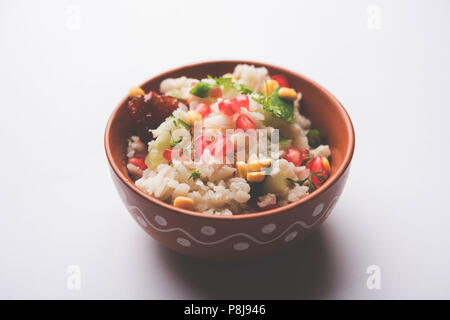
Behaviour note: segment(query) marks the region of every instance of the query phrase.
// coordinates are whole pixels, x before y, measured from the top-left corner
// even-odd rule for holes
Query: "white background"
[[[1,136],[0,179],[0,298],[114,298],[157,299],[202,298],[318,298],[323,299],[450,298],[450,234],[448,122],[449,112],[450,1],[153,1],[10,1],[0,0],[0,130]],[[127,213],[113,187],[103,147],[103,133],[107,118],[128,89],[163,71],[188,63],[223,58],[247,59],[272,63],[304,74],[328,88],[346,107],[354,123],[357,141],[351,174],[344,192],[333,213],[316,234],[289,253],[261,262],[240,266],[218,265],[185,258],[164,249],[144,233]],[[381,290],[368,290],[366,268],[373,264],[381,267]],[[78,265],[81,270],[81,290],[67,290],[68,265]],[[375,19],[372,4],[380,14]],[[79,29],[75,16],[79,9]]]

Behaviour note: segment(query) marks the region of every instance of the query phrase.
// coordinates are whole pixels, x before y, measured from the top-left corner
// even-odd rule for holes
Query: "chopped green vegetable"
[[[167,118],[169,119],[173,119],[175,125],[178,126],[182,125],[182,126],[188,130],[191,130],[192,126],[187,123],[181,119],[175,117],[175,116],[172,115]]]
[[[250,186],[250,193],[251,199],[256,199],[264,194],[263,185],[263,183],[252,182],[248,182],[248,183]]]
[[[213,79],[216,81],[216,86],[224,85],[222,86],[226,87],[234,87],[233,81],[231,77],[215,78],[208,76],[208,78]]]
[[[311,148],[316,148],[321,145],[324,144],[325,144],[324,138],[320,131],[316,129],[311,129],[307,134],[308,142]]]
[[[198,169],[194,169],[191,173],[191,174],[188,180],[191,179],[195,180],[194,181],[200,178],[201,176],[201,174],[199,170]]]
[[[276,119],[280,119],[291,124],[293,123],[294,111],[294,106],[292,101],[280,98],[278,92],[280,88],[277,88],[271,96],[265,96],[261,94],[257,97],[254,97],[253,100],[254,100],[262,105],[264,110],[270,112]]]
[[[207,77],[216,81],[215,87],[216,86],[223,86],[225,89],[230,88],[235,89],[239,91],[239,93],[243,94],[248,95],[253,93],[253,90],[246,86],[242,84],[236,82],[230,77],[214,78],[210,76]]]
[[[188,130],[192,129],[191,128],[191,125],[190,125],[181,119],[177,119],[178,124],[181,124],[183,126]]]
[[[167,94],[170,96],[180,99],[181,97],[178,92],[177,90],[172,90]]]
[[[282,136],[280,136],[279,139],[279,143],[282,148],[287,149],[289,148],[289,144],[288,142],[290,139],[286,137]]]
[[[203,82],[198,82],[196,86],[191,89],[190,93],[196,96],[201,98],[205,98],[208,97],[210,92],[211,86],[210,84]]]
[[[269,193],[273,193],[277,195],[277,196],[286,197],[289,191],[289,186],[284,176],[279,173],[278,174],[272,175],[267,176],[263,183],[263,190],[264,194]]]
[[[278,118],[282,119],[290,123],[293,123],[294,109],[293,102],[291,101],[280,98],[278,93],[280,88],[277,88],[274,92],[269,99],[269,104],[263,106],[264,110],[269,111]]]
[[[287,178],[287,181],[291,189],[292,188],[297,184],[301,186],[303,186],[307,181],[309,185],[307,185],[309,193],[310,193],[317,189],[319,187],[313,182],[312,178],[313,176],[317,178],[319,181],[321,183],[326,180],[326,177],[320,172],[311,172],[308,176],[308,177],[302,180],[297,181],[289,178]]]
[[[171,143],[171,138],[169,132],[164,131],[157,137],[145,159],[145,163],[149,169],[155,169],[159,164],[168,162],[163,156],[163,152],[170,147]]]

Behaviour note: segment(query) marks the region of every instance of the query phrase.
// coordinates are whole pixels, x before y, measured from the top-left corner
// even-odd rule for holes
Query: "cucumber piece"
[[[147,167],[153,170],[161,163],[169,163],[163,156],[164,151],[171,146],[170,139],[170,133],[167,131],[163,131],[158,137],[153,144],[151,150],[147,155],[145,159],[145,163]]]
[[[263,113],[264,117],[264,121],[263,122],[265,126],[269,126],[274,128],[279,129],[281,135],[290,139],[295,138],[292,133],[291,130],[291,124],[288,122],[280,118],[275,117],[272,113],[264,110]]]
[[[287,196],[290,189],[289,188],[287,180],[284,176],[280,174],[275,174],[277,175],[267,176],[263,183],[263,190],[264,194],[271,193],[273,193],[281,197],[285,197]]]

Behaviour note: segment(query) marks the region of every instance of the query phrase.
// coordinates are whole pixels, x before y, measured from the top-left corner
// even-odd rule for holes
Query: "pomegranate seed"
[[[318,187],[319,186],[325,182],[329,175],[324,165],[321,157],[314,157],[313,159],[306,164],[307,168],[309,169],[311,173],[314,173],[319,174],[323,176],[323,179],[319,179],[316,175],[312,175],[311,179],[314,184]]]
[[[290,162],[291,162],[295,165],[293,166],[300,167],[302,164],[303,158],[302,153],[299,149],[292,147],[286,150],[286,153],[283,158]]]
[[[244,114],[240,114],[236,121],[236,127],[245,131],[251,129],[256,129],[256,125],[252,119],[246,115]]]
[[[195,106],[193,110],[201,114],[202,118],[204,118],[208,116],[211,111],[211,110],[210,106],[206,103],[199,103],[199,104]]]
[[[203,151],[211,144],[211,140],[206,136],[202,135],[198,137],[197,137],[194,142],[194,148],[195,152],[194,156],[194,160],[199,160],[203,154]]]
[[[247,95],[240,95],[235,98],[240,109],[241,108],[247,108],[245,109],[249,110],[249,99]]]
[[[211,88],[210,93],[210,97],[214,99],[217,99],[221,97],[222,96],[222,92],[221,88],[217,87],[213,88]]]
[[[289,89],[289,84],[285,76],[281,75],[274,75],[270,78],[273,80],[277,81],[280,87],[288,87]]]
[[[212,144],[211,144],[207,146],[210,150],[212,155],[218,159],[223,159],[234,151],[234,146],[232,141],[224,136],[217,136],[215,140]]]
[[[225,99],[219,103],[218,107],[219,109],[224,115],[231,116],[235,114],[240,111],[240,108],[238,103],[236,99],[232,98],[234,99]]]
[[[145,163],[144,158],[143,156],[135,156],[137,157],[133,157],[128,160],[128,164],[131,164],[137,167],[142,170],[145,170],[147,167]]]
[[[172,160],[172,150],[173,148],[171,147],[169,148],[168,148],[163,152],[163,156],[167,161],[171,162]]]

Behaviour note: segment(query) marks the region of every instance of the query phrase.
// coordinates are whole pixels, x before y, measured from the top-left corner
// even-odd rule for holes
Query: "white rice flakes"
[[[208,166],[209,169],[214,168],[216,169],[206,172],[207,179],[203,180],[199,179],[195,181],[189,178],[191,169],[186,167],[194,163],[174,162],[173,166],[166,164],[162,164],[158,166],[156,171],[145,170],[143,177],[136,181],[136,185],[145,192],[162,200],[166,201],[179,196],[187,196],[195,201],[195,210],[202,212],[213,214],[229,214],[241,211],[246,207],[238,204],[245,204],[250,198],[250,187],[246,180],[242,178],[232,178],[236,169],[232,167],[224,165],[218,166]],[[221,177],[224,179],[217,179]]]

